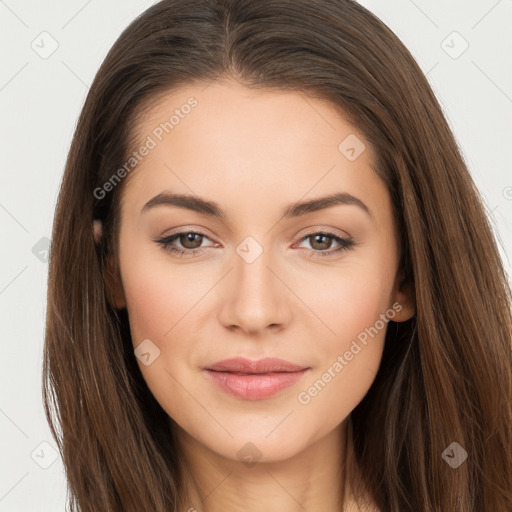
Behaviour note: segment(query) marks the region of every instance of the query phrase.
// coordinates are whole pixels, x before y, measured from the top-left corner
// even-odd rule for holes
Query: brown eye
[[[192,250],[200,247],[202,243],[203,236],[197,233],[190,232],[191,233],[180,234],[178,238],[179,241],[185,249],[190,249]]]
[[[320,250],[324,250],[329,249],[332,244],[333,237],[325,234],[315,234],[308,237],[311,241],[310,244],[313,249]]]
[[[309,252],[314,256],[329,256],[351,248],[354,244],[353,240],[349,238],[344,238],[332,233],[316,232],[318,233],[312,233],[302,238],[301,242],[308,241],[310,246]],[[327,249],[331,249],[333,242],[337,243],[340,246],[331,250]]]
[[[206,247],[202,245],[204,239],[209,240],[209,237],[199,232],[189,231],[187,232],[181,232],[159,239],[155,239],[155,242],[161,245],[164,250],[170,253],[181,256],[193,256],[203,251]]]

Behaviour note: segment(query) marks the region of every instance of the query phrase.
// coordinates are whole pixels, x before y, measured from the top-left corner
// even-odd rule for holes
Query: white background
[[[75,124],[93,78],[108,50],[129,22],[153,3],[141,0],[52,0],[0,0],[0,174],[0,223],[2,238],[0,257],[0,316],[2,335],[0,362],[0,512],[64,511],[65,485],[61,460],[53,458],[55,446],[44,417],[41,395],[41,362],[46,304],[47,264],[44,260],[45,237],[49,239],[58,189]],[[502,241],[502,254],[509,276],[512,242],[512,174],[510,168],[510,149],[512,141],[512,0],[394,0],[390,1],[364,0],[363,4],[393,29],[411,51],[430,80],[463,152],[471,172],[484,197],[497,233]],[[51,48],[49,36],[39,36],[45,30],[58,42],[58,49],[45,60],[31,47],[46,37],[45,49]],[[458,32],[470,47],[455,60],[447,52],[458,52],[464,42],[453,31]]]

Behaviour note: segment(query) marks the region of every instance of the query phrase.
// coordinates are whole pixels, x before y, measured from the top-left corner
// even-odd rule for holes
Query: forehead
[[[251,89],[233,80],[226,80],[209,83],[194,83],[171,91],[160,93],[143,105],[143,111],[132,128],[138,144],[142,143],[149,134],[158,143],[165,142],[170,134],[186,137],[192,133],[196,136],[201,136],[201,143],[222,144],[223,148],[230,144],[238,147],[244,142],[243,151],[252,154],[258,151],[258,144],[264,142],[267,147],[273,142],[286,150],[286,142],[293,142],[295,152],[298,144],[307,150],[307,146],[331,145],[345,133],[363,138],[357,127],[350,122],[340,106],[322,99],[309,96],[305,93],[273,89]],[[276,134],[280,136],[278,140],[274,139]]]
[[[149,106],[133,128],[137,142],[134,148],[149,147],[129,177],[123,201],[143,207],[145,201],[165,190],[208,197],[225,206],[228,212],[234,197],[246,211],[256,212],[259,206],[273,204],[278,208],[284,203],[340,191],[373,196],[375,202],[385,191],[374,169],[373,150],[356,127],[342,115],[341,110],[329,102],[295,92],[261,89],[250,89],[234,81],[224,81],[207,84],[197,84],[180,88],[159,96]]]

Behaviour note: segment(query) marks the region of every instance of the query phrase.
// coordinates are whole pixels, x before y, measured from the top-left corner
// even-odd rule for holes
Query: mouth
[[[298,382],[311,368],[291,363],[282,359],[268,358],[254,361],[244,358],[233,358],[224,360],[203,368],[204,372],[214,384],[227,393],[233,396],[247,400],[259,400],[272,397],[282,390]]]

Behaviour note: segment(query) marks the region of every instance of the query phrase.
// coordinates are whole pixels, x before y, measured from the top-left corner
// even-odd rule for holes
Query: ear
[[[395,308],[395,316],[391,319],[396,322],[403,322],[409,320],[416,312],[416,308],[413,284],[404,278],[403,273],[397,273],[392,295],[392,304],[398,303],[402,308]]]
[[[109,254],[107,257],[105,273],[107,296],[110,303],[117,309],[122,309],[126,307],[126,300],[122,283],[119,267],[114,260],[113,255]]]
[[[122,282],[118,267],[114,259],[113,255],[109,254],[106,261],[105,276],[105,284],[107,292],[107,297],[110,303],[117,309],[122,309],[126,307],[126,301],[122,284]],[[99,244],[102,234],[102,224],[101,220],[95,219],[93,222],[93,229],[95,242]]]
[[[98,244],[101,238],[102,234],[102,221],[98,219],[94,219],[96,220],[93,220],[93,230],[95,242]]]

